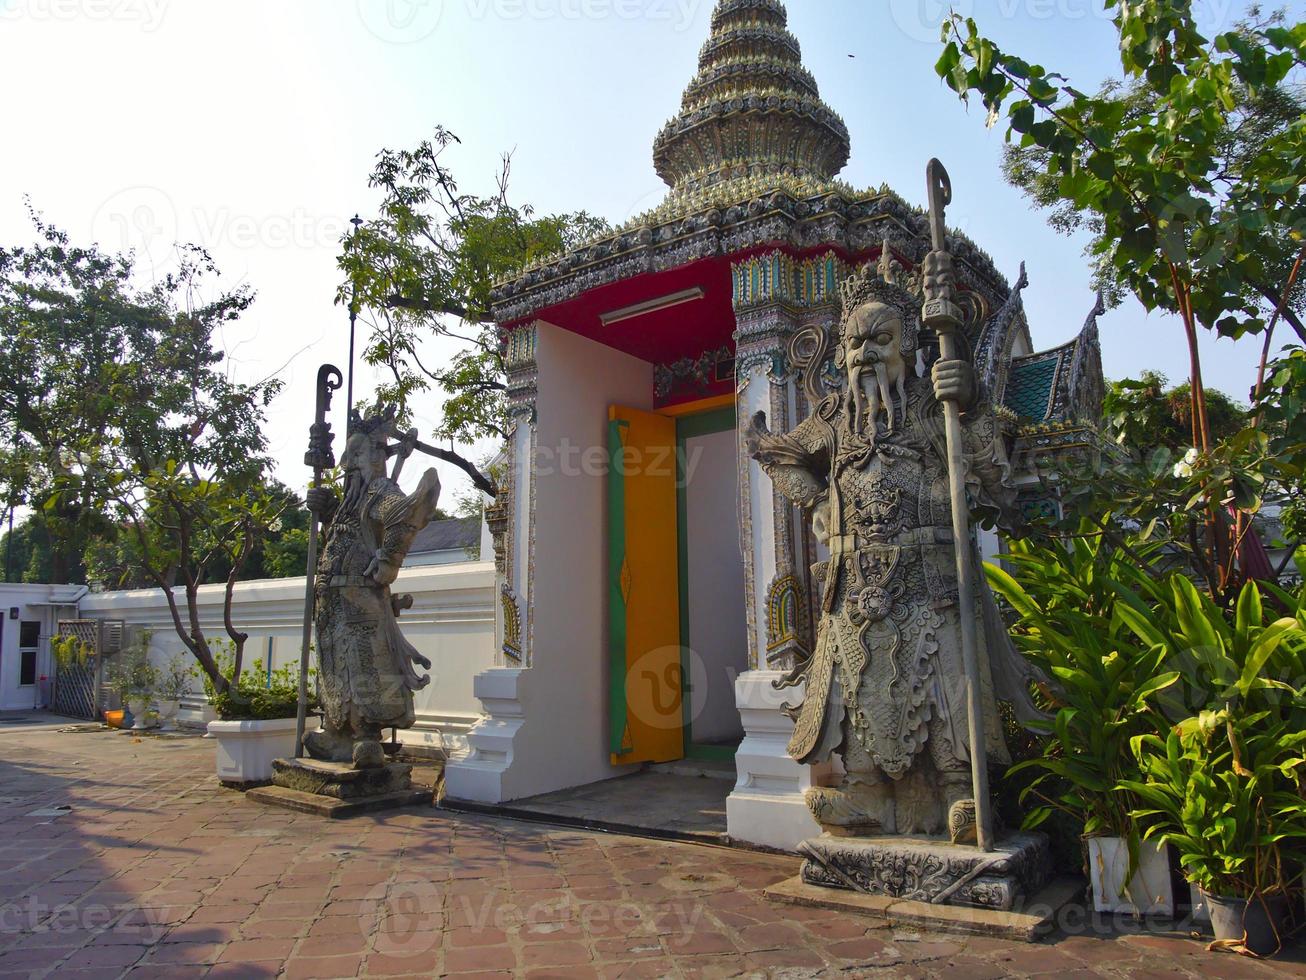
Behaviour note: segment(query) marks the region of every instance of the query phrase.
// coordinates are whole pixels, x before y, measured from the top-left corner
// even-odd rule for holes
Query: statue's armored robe
[[[832,395],[791,434],[761,437],[758,457],[781,493],[805,507],[828,509],[829,559],[813,568],[823,593],[816,649],[790,680],[806,683],[806,699],[798,712],[789,754],[802,763],[823,762],[838,751],[849,773],[872,773],[898,780],[920,773],[923,752],[936,772],[968,772],[970,756],[951,509],[941,413],[928,380],[912,378],[892,430],[882,416],[872,438],[854,431],[843,396]],[[1026,688],[1031,674],[1013,647],[986,588],[980,606],[980,658],[989,757],[999,763],[1009,761],[997,710],[997,699],[1011,700],[1022,718],[1037,715]],[[995,418],[984,413],[970,418],[966,427],[968,483],[975,499],[1011,518],[1015,496],[1006,480],[1008,468]],[[965,543],[973,561],[979,562],[973,545]]]
[[[437,498],[425,484],[409,498],[390,479],[380,476],[367,485],[362,502],[351,507],[348,500],[338,510],[328,532],[316,586],[316,620],[320,669],[318,687],[328,733],[354,739],[379,739],[382,728],[410,728],[415,720],[413,693],[429,685],[429,677],[418,675],[414,665],[431,666],[403,636],[398,625],[394,598],[388,585],[380,585],[368,571],[378,559],[399,567],[416,532],[428,523]]]

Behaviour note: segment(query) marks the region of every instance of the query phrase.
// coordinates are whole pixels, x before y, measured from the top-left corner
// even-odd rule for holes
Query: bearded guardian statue
[[[811,417],[787,435],[772,435],[760,413],[745,436],[750,453],[770,476],[779,492],[811,513],[815,534],[830,557],[814,566],[814,587],[822,591],[816,650],[783,683],[807,686],[788,752],[800,763],[821,763],[838,753],[846,774],[837,786],[812,788],[806,796],[813,815],[828,833],[839,836],[940,835],[947,831],[953,843],[974,842],[975,824],[956,573],[959,546],[978,564],[974,543],[954,541],[941,401],[955,400],[962,406],[968,489],[975,505],[1007,528],[1015,522],[1015,500],[1000,422],[978,391],[973,369],[967,361],[937,362],[927,378],[919,345],[920,301],[910,293],[865,271],[844,286],[844,314],[834,360],[847,386],[820,401]],[[1028,693],[1029,671],[1011,645],[990,593],[982,588],[979,652],[988,756],[994,763],[1009,763],[996,699],[1011,699],[1022,719],[1037,715]]]
[[[434,519],[441,486],[436,470],[428,469],[414,493],[406,496],[386,469],[391,455],[406,459],[413,451],[417,433],[398,434],[393,409],[361,418],[355,413],[341,464],[344,471],[344,499],[325,489],[309,491],[309,507],[323,519],[326,540],[317,566],[315,593],[319,696],[324,715],[322,730],[305,737],[305,749],[314,760],[354,763],[357,768],[378,768],[386,762],[381,744],[383,728],[409,729],[415,723],[414,692],[426,688],[431,678],[417,674],[416,666],[429,670],[431,664],[402,635],[396,617],[413,603],[410,596],[394,597],[390,591],[415,536]]]

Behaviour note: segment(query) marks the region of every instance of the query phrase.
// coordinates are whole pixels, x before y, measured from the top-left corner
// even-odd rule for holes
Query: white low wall
[[[494,567],[492,562],[465,563],[404,569],[393,587],[393,593],[413,595],[415,605],[399,619],[405,637],[432,662],[430,686],[416,695],[417,723],[404,742],[456,752],[465,749],[465,735],[482,713],[472,688],[475,675],[494,666]],[[249,634],[244,662],[261,661],[275,669],[298,662],[304,610],[305,584],[304,578],[243,583],[237,586],[232,616],[237,628]],[[81,602],[82,617],[124,620],[128,627],[152,630],[151,660],[160,665],[185,649],[175,630],[166,599],[159,589],[87,595]],[[222,639],[223,587],[215,584],[201,589],[201,624],[210,637]],[[198,679],[178,718],[183,724],[200,725],[211,719]]]

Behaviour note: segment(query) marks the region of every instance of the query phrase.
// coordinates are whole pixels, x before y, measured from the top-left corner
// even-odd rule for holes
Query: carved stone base
[[[433,800],[432,790],[417,788],[385,795],[364,797],[352,800],[343,800],[273,785],[251,790],[246,793],[246,799],[287,810],[309,814],[329,819],[342,819],[394,809],[417,806],[431,807]]]
[[[1038,892],[1050,878],[1049,840],[1042,834],[1016,833],[1001,840],[993,853],[983,853],[973,847],[953,845],[945,841],[899,837],[841,838],[828,835],[806,841],[798,849],[807,859],[802,867],[801,880],[807,884],[917,902],[1009,911],[1023,898]]]
[[[273,783],[277,786],[310,794],[348,801],[384,796],[407,791],[412,788],[412,765],[395,763],[372,769],[354,769],[350,764],[326,762],[307,759],[294,760],[281,759],[273,761]]]

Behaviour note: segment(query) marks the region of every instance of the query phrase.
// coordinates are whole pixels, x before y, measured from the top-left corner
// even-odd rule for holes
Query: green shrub
[[[210,703],[223,721],[249,721],[286,719],[298,717],[298,664],[290,664],[269,673],[263,660],[256,660],[243,668],[237,686],[219,694],[210,680],[205,676],[205,689]],[[223,675],[229,677],[234,669],[234,658],[229,650],[220,650],[215,658]],[[314,694],[316,674],[310,670],[309,681],[309,712],[318,710],[318,703]]]

